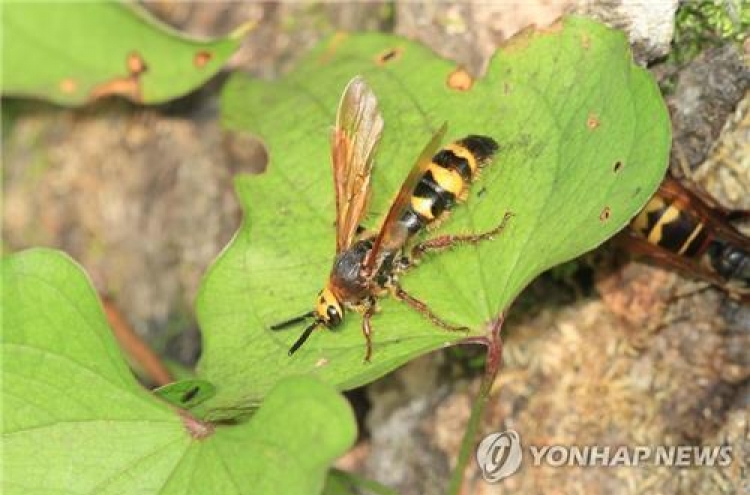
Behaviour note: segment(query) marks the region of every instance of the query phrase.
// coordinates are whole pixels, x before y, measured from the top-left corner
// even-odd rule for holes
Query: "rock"
[[[579,1],[574,9],[575,13],[592,17],[612,27],[623,30],[627,35],[633,49],[635,61],[643,65],[663,57],[669,53],[674,33],[675,14],[678,6],[678,0],[662,0],[651,2],[647,1],[615,0],[600,1],[592,0]]]
[[[673,130],[673,150],[671,158],[671,167],[688,175],[704,162],[726,122],[750,87],[750,66],[745,64],[740,49],[731,43],[723,46],[706,50],[679,73],[674,93],[667,99],[672,114]]]

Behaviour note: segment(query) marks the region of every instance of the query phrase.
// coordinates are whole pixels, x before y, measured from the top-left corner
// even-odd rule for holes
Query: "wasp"
[[[470,185],[499,149],[496,141],[486,136],[471,135],[439,149],[447,128],[446,123],[436,132],[419,156],[392,203],[378,230],[372,233],[359,226],[367,210],[371,191],[370,185],[375,153],[382,134],[384,123],[375,94],[360,75],[348,82],[340,101],[331,140],[331,155],[336,203],[336,253],[327,283],[319,293],[313,310],[291,319],[272,326],[271,330],[279,330],[307,320],[312,320],[289,350],[290,357],[304,344],[315,329],[321,327],[334,329],[342,324],[347,310],[354,310],[362,315],[362,330],[366,343],[365,362],[369,361],[372,353],[372,329],[371,320],[377,309],[377,299],[388,294],[406,303],[441,328],[454,331],[468,331],[466,327],[451,324],[438,317],[425,303],[409,294],[399,285],[398,277],[427,252],[446,249],[458,244],[475,243],[491,239],[501,232],[512,214],[507,212],[499,225],[487,232],[469,235],[446,235],[433,238],[407,249],[415,235],[442,220],[453,206],[466,199]]]
[[[660,186],[657,192],[631,221],[625,241],[631,251],[651,258],[663,265],[671,267],[722,288],[746,301],[750,301],[750,237],[743,235],[731,222],[750,217],[750,211],[728,209],[720,205],[707,195],[697,190],[692,190],[668,175]]]

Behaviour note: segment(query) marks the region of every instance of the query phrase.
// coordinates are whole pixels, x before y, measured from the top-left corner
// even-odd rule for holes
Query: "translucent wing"
[[[365,262],[365,270],[370,274],[375,266],[375,262],[381,251],[389,251],[400,248],[407,241],[408,233],[398,222],[410,204],[411,198],[419,180],[423,176],[442,142],[447,129],[447,122],[443,124],[422,151],[396,196],[382,224],[368,257]]]
[[[696,212],[703,222],[716,232],[718,236],[745,250],[750,250],[750,237],[746,236],[736,229],[726,218],[731,211],[717,205],[712,198],[705,198],[692,191],[670,176],[666,176],[659,188],[658,194],[677,203],[682,210]],[[706,203],[711,200],[711,204]]]
[[[361,76],[357,76],[348,83],[342,96],[337,113],[336,124],[332,137],[331,151],[336,199],[336,249],[337,253],[347,249],[351,245],[370,198],[370,183],[374,154],[382,133],[384,123],[374,93]]]

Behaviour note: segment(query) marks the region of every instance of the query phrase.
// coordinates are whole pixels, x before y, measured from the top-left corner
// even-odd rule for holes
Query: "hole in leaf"
[[[600,221],[605,222],[610,218],[611,214],[611,208],[607,206],[601,211],[601,212],[599,216]]]
[[[180,399],[182,403],[187,403],[197,395],[200,390],[200,387],[196,386],[195,386],[190,389],[184,393]]]
[[[375,61],[378,65],[384,65],[387,63],[392,62],[400,58],[403,52],[403,48],[392,48],[381,53],[376,56]]]

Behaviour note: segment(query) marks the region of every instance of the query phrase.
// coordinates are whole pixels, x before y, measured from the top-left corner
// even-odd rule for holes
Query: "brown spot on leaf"
[[[458,67],[448,75],[447,86],[451,89],[458,91],[468,91],[473,85],[474,80],[470,74],[464,69],[460,67]]]
[[[140,76],[148,70],[148,66],[142,56],[136,51],[131,51],[126,58],[126,69],[129,75],[120,77],[115,77],[109,80],[96,85],[89,93],[89,99],[94,100],[108,96],[115,95],[121,96],[136,102],[142,102],[142,90]]]
[[[395,47],[384,51],[375,56],[375,63],[381,66],[399,59],[403,53],[403,48],[399,47]]]
[[[134,51],[129,53],[126,60],[126,66],[129,73],[133,76],[137,76],[143,73],[147,70],[147,65],[141,55],[138,52]]]
[[[61,80],[59,86],[60,91],[67,94],[72,94],[77,90],[78,86],[75,80],[71,78],[66,78]]]
[[[603,210],[601,212],[599,216],[600,221],[605,222],[610,218],[611,214],[611,209],[609,206],[605,206]]]
[[[558,33],[562,31],[564,26],[562,19],[559,19],[545,27],[537,29],[542,33],[551,34]]]
[[[328,359],[324,358],[321,358],[316,362],[315,367],[318,368],[326,366],[329,362]]]
[[[587,127],[591,130],[593,130],[599,127],[600,123],[598,116],[594,113],[590,113],[587,119]]]
[[[532,26],[527,26],[517,32],[505,41],[501,43],[501,50],[506,53],[511,53],[525,49],[529,45],[530,41],[538,35],[538,31]]]
[[[561,19],[544,27],[538,27],[534,25],[530,25],[518,31],[501,44],[501,50],[506,53],[512,53],[526,49],[530,42],[536,38],[543,36],[556,36],[563,31],[564,25]]]
[[[196,68],[202,68],[211,60],[213,56],[211,52],[202,50],[195,54],[193,59],[193,63]]]
[[[346,39],[348,38],[348,33],[338,32],[333,37],[329,43],[326,49],[320,56],[318,60],[320,64],[326,64],[330,62],[333,57],[334,57],[339,45]]]
[[[141,86],[138,76],[129,76],[114,79],[100,84],[94,87],[89,94],[90,99],[93,100],[112,95],[117,95],[122,96],[136,102],[142,102]]]
[[[503,86],[503,91],[505,95],[509,95],[512,91],[512,86],[510,83],[506,82],[505,82]]]
[[[618,161],[614,163],[613,170],[616,173],[620,171],[623,165],[622,161]]]
[[[591,44],[591,40],[589,36],[585,33],[581,35],[581,45],[584,50],[588,50],[589,49]]]

